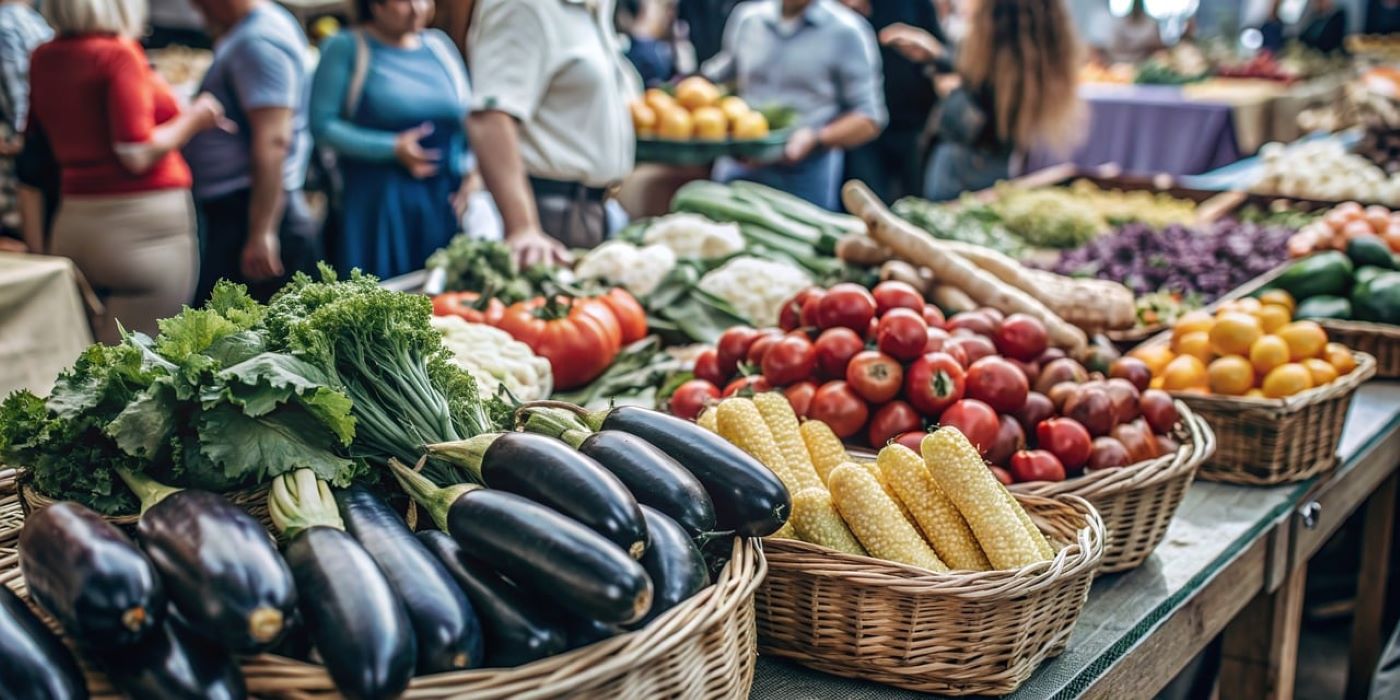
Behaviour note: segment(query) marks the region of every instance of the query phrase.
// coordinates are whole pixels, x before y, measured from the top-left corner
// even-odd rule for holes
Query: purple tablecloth
[[[1178,87],[1169,86],[1117,86],[1085,85],[1079,89],[1090,110],[1090,123],[1087,139],[1070,160],[1084,168],[1115,163],[1130,173],[1151,175],[1161,173],[1176,175],[1199,174],[1225,166],[1239,159],[1241,155],[1236,141],[1233,112],[1227,104],[1186,100]],[[1045,153],[1032,153],[1027,172],[1065,161]]]

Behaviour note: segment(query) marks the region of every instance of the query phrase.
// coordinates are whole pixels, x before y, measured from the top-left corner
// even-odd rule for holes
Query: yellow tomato
[[[1232,355],[1219,358],[1210,363],[1208,370],[1208,379],[1210,388],[1213,393],[1234,396],[1242,395],[1252,388],[1254,383],[1254,368],[1250,361],[1238,355]]]
[[[683,141],[688,140],[693,136],[694,124],[690,112],[678,107],[673,107],[661,112],[657,129],[657,135],[664,139]]]
[[[1304,359],[1302,364],[1311,373],[1313,386],[1322,386],[1336,380],[1339,376],[1339,371],[1328,362],[1322,359],[1312,358]]]
[[[1213,356],[1209,333],[1197,331],[1182,336],[1177,342],[1176,349],[1179,354],[1190,355],[1197,358],[1202,362],[1209,362]]]
[[[728,122],[723,112],[718,107],[702,107],[692,112],[695,138],[709,140],[724,140],[728,133]]]
[[[1169,362],[1163,374],[1163,388],[1169,391],[1182,391],[1190,389],[1204,389],[1208,386],[1207,369],[1205,364],[1199,359],[1191,355],[1182,355]]]
[[[1273,333],[1288,324],[1291,320],[1291,313],[1285,306],[1270,304],[1264,306],[1251,314],[1259,320],[1264,333]]]
[[[1312,388],[1313,384],[1311,374],[1306,367],[1297,363],[1289,363],[1276,368],[1268,373],[1264,379],[1262,389],[1266,397],[1273,398],[1280,398],[1290,396]]]
[[[1128,356],[1139,360],[1146,364],[1154,377],[1160,376],[1169,362],[1176,357],[1174,353],[1164,345],[1144,345],[1136,348],[1129,352]]]
[[[1325,331],[1316,323],[1311,321],[1299,321],[1288,324],[1278,331],[1277,335],[1288,344],[1290,351],[1290,359],[1295,363],[1307,358],[1318,357],[1322,354],[1328,341]]]
[[[657,124],[657,112],[644,102],[639,101],[635,101],[629,104],[629,107],[635,131],[639,134],[648,135],[654,132]]]
[[[735,139],[747,140],[763,138],[769,134],[769,124],[762,112],[750,111],[740,116],[733,124],[733,135]]]
[[[694,76],[681,81],[676,86],[676,101],[686,108],[692,111],[705,107],[711,106],[718,102],[720,98],[719,90],[714,84],[702,77]]]
[[[1286,291],[1279,289],[1274,289],[1263,293],[1258,297],[1261,303],[1266,306],[1271,305],[1277,305],[1287,308],[1290,314],[1296,309],[1296,303],[1292,296]]]
[[[1219,355],[1247,355],[1251,347],[1263,334],[1263,329],[1259,320],[1245,312],[1228,312],[1219,316],[1209,335],[1211,349]]]
[[[678,108],[676,101],[671,95],[658,88],[651,88],[645,91],[643,98],[644,103],[652,109],[658,116],[664,113],[667,109]]]
[[[1195,332],[1209,332],[1216,321],[1208,311],[1198,309],[1189,312],[1180,317],[1173,328],[1173,341],[1187,334]]]
[[[1153,389],[1157,389],[1162,390],[1164,383],[1164,379],[1160,376],[1154,376],[1149,383],[1149,388]]]
[[[1290,358],[1290,352],[1287,343],[1276,335],[1265,335],[1255,342],[1250,348],[1249,359],[1259,376],[1263,376],[1273,369],[1289,362]]]
[[[1355,369],[1357,364],[1354,356],[1348,348],[1341,344],[1328,342],[1324,349],[1324,359],[1335,368],[1340,375],[1346,375]]]
[[[751,110],[748,104],[740,97],[731,95],[721,99],[718,106],[724,113],[727,119],[731,122],[737,121],[742,116],[750,112]]]

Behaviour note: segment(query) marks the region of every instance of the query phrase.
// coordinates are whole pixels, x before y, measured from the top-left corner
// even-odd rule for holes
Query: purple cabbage
[[[1114,280],[1123,283],[1139,295],[1162,291],[1200,296],[1203,303],[1210,303],[1247,281],[1272,269],[1287,260],[1286,243],[1295,230],[1282,227],[1269,227],[1226,219],[1202,228],[1173,225],[1158,230],[1139,223],[1128,224],[1079,248],[1065,252],[1050,269],[1058,274]]]

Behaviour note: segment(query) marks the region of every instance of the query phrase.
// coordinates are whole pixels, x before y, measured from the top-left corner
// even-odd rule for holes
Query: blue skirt
[[[445,171],[424,180],[414,179],[398,164],[374,164],[343,162],[344,184],[342,237],[337,247],[336,268],[345,273],[355,267],[384,279],[422,269],[431,254],[445,245],[461,228],[451,203],[451,198],[460,185],[460,177]]]

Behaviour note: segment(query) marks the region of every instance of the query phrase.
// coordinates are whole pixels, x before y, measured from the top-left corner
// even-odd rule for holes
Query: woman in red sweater
[[[202,94],[184,113],[164,82],[154,73],[135,38],[145,24],[146,0],[45,0],[43,10],[57,37],[34,52],[31,61],[31,106],[28,130],[47,137],[62,172],[62,201],[54,223],[50,253],[71,258],[107,304],[95,330],[100,342],[119,343],[118,322],[129,331],[156,332],[156,320],[176,313],[193,298],[198,262],[190,172],[178,150],[196,133],[222,123],[222,109],[217,100]]]

